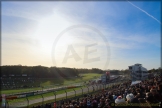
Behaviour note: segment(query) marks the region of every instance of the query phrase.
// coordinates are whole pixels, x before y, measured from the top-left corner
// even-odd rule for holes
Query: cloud
[[[28,19],[36,21],[39,21],[41,19],[45,16],[47,16],[51,14],[52,12],[53,14],[53,10],[52,8],[57,5],[57,1],[56,3],[51,3],[51,4],[48,2],[23,2],[16,1],[12,2],[3,2],[2,5],[2,13],[0,13],[4,16],[20,17],[21,18]]]
[[[157,47],[160,47],[160,33],[145,34],[142,34],[139,33],[130,35],[125,34],[119,35],[116,37],[116,41],[117,40],[127,44],[128,47],[128,44],[131,45],[128,43],[132,43],[136,46],[140,46],[138,47],[136,48],[143,48],[145,47],[141,47],[141,44],[148,44],[153,45]],[[134,47],[135,48],[137,47],[132,46],[132,48]],[[129,46],[130,47],[131,49],[131,46]],[[117,44],[119,44],[118,42]]]
[[[21,44],[30,46],[34,47],[32,46],[39,46],[39,43],[36,39],[32,38],[32,36],[21,34],[4,34],[6,33],[2,34],[3,35],[2,38],[3,39],[2,44],[6,44],[6,43],[10,44],[11,43],[15,45],[15,44],[19,45],[23,45]]]

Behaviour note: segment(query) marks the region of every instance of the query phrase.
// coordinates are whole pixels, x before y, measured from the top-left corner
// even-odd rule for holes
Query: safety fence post
[[[95,87],[95,91],[97,91],[97,85],[93,86]]]
[[[97,88],[98,91],[98,84],[96,84]]]
[[[66,97],[66,101],[67,99],[67,91],[65,89]]]
[[[102,89],[104,89],[104,84],[102,84]]]
[[[77,90],[73,89],[75,93],[75,99],[76,97],[76,91]]]
[[[27,107],[29,107],[29,101],[28,97],[26,97],[27,101]]]
[[[81,86],[82,92],[82,96],[83,94],[83,88]]]
[[[108,84],[106,82],[106,89],[108,89]]]
[[[89,94],[89,87],[87,87],[88,91]]]
[[[55,97],[55,103],[56,101],[56,93],[57,91],[52,92],[54,93]]]
[[[93,93],[95,91],[94,88],[94,86],[92,86],[93,88]]]
[[[9,104],[6,98],[5,107],[5,108],[9,108]]]
[[[108,83],[107,86],[108,84],[107,88],[108,90],[110,86],[109,85]]]
[[[42,99],[42,105],[43,107],[44,99],[44,98],[42,94],[41,93]]]

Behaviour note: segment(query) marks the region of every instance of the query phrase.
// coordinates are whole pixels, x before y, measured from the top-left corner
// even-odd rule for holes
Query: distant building
[[[136,65],[128,66],[131,73],[131,78],[133,81],[136,80],[143,80],[148,79],[148,74],[149,76],[147,69],[143,67],[142,68],[142,64],[134,64]]]

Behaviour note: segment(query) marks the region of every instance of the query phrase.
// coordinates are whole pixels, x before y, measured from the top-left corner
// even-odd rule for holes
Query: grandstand
[[[37,82],[38,79],[33,77],[30,75],[28,76],[23,74],[21,75],[13,75],[7,76],[3,75],[1,78],[1,89],[12,89],[21,88],[38,87],[39,86],[38,83],[34,83]]]

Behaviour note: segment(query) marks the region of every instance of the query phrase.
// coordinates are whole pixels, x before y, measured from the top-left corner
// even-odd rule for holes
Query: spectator
[[[147,81],[143,81],[139,84],[138,84],[131,86],[130,85],[130,81],[127,82],[122,84],[114,85],[112,86],[111,91],[109,90],[102,90],[96,94],[92,95],[83,95],[85,96],[81,99],[77,98],[76,100],[69,100],[65,102],[66,101],[62,100],[61,99],[60,106],[57,106],[57,108],[78,108],[112,108],[113,103],[115,103],[116,107],[122,107],[124,106],[132,108],[133,107],[137,108],[138,105],[141,108],[151,108],[151,105],[151,104],[160,102],[162,98],[161,99],[162,90],[162,86],[161,82],[157,81],[160,80],[156,78]],[[50,105],[45,105],[48,107],[46,108],[50,108]],[[119,87],[121,87],[120,89],[119,91]],[[152,108],[154,108],[154,106],[152,106]],[[39,106],[35,107],[38,108]]]
[[[155,88],[153,88],[149,91],[153,94],[153,96],[156,101],[156,102],[160,102],[162,98],[161,97],[160,95]]]
[[[158,90],[157,91],[162,98],[162,83],[158,85],[156,86],[158,86]]]
[[[137,99],[139,100],[140,106],[142,108],[151,108],[150,104],[148,102],[147,103],[145,99],[141,98]]]
[[[125,100],[120,96],[118,96],[116,100],[115,98],[115,102],[116,106],[122,105],[126,104]]]
[[[134,97],[135,96],[131,93],[129,94],[127,94],[126,99],[129,104],[131,101]]]

